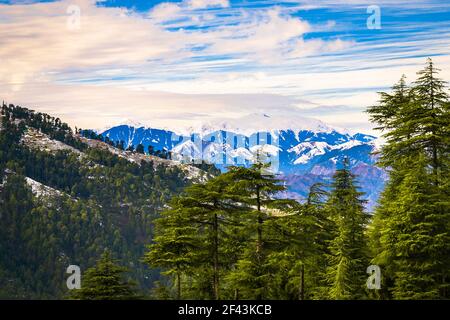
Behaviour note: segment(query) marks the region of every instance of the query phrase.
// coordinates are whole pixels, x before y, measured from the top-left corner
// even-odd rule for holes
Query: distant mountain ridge
[[[387,178],[384,171],[375,166],[377,155],[373,153],[377,150],[378,142],[376,137],[361,133],[352,133],[347,130],[333,128],[318,120],[289,115],[274,117],[264,114],[253,114],[242,118],[211,123],[185,129],[175,128],[174,130],[140,127],[126,124],[113,127],[100,133],[115,142],[123,141],[125,146],[142,144],[145,150],[151,145],[156,150],[167,150],[172,152],[175,159],[190,161],[202,160],[214,163],[223,171],[230,165],[250,165],[258,152],[262,150],[277,161],[277,173],[286,180],[290,195],[300,199],[306,196],[309,186],[315,182],[327,182],[347,157],[353,172],[359,176],[359,180],[369,202],[368,207],[372,207]]]

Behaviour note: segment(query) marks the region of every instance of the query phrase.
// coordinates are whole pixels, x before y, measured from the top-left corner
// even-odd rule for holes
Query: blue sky
[[[436,0],[391,1],[343,0],[304,1],[236,0],[188,0],[176,1],[108,0],[103,1],[83,0],[62,1],[0,0],[0,92],[0,97],[12,102],[26,104],[59,115],[73,124],[95,128],[120,122],[128,118],[153,126],[188,126],[195,122],[227,117],[232,118],[256,112],[288,115],[292,113],[318,118],[328,123],[357,131],[372,132],[363,109],[376,102],[378,91],[387,89],[405,73],[411,82],[428,57],[432,57],[442,70],[441,77],[450,81],[450,3]],[[367,22],[373,11],[367,11],[372,4],[380,9],[380,28],[368,28]]]

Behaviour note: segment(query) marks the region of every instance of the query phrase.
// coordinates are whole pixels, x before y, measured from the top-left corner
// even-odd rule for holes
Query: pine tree
[[[144,147],[142,144],[138,144],[136,148],[136,152],[142,154],[146,153],[145,152]]]
[[[450,273],[448,268],[450,235],[449,234],[449,213],[448,209],[449,197],[439,192],[434,184],[434,175],[427,172],[424,155],[417,159],[409,159],[404,161],[405,175],[401,183],[398,187],[398,193],[395,199],[390,204],[392,214],[385,227],[380,240],[383,246],[388,249],[391,254],[389,262],[393,264],[394,280],[392,294],[395,299],[436,299],[444,296],[449,288],[448,278]]]
[[[404,75],[392,89],[392,94],[381,92],[379,105],[369,107],[367,111],[372,121],[378,125],[377,129],[383,131],[387,143],[382,148],[380,165],[387,167],[395,165],[396,160],[406,156],[417,156],[425,151],[428,155],[429,163],[432,167],[436,185],[440,182],[444,163],[443,157],[448,156],[450,135],[449,122],[449,109],[448,96],[445,86],[445,82],[437,77],[439,69],[435,68],[432,59],[428,59],[426,68],[418,73],[419,77],[410,89],[406,84]]]
[[[123,279],[123,273],[129,271],[125,268],[117,265],[114,259],[112,259],[110,251],[105,251],[95,266],[87,270],[82,277],[81,289],[75,289],[71,297],[72,299],[87,300],[125,300],[138,299],[139,297],[133,289],[133,284]]]
[[[381,298],[415,299],[426,298],[441,298],[449,296],[448,286],[449,282],[448,268],[450,247],[448,239],[449,221],[449,196],[448,192],[449,176],[449,140],[450,134],[449,101],[444,82],[437,77],[438,70],[429,58],[426,68],[418,73],[419,77],[407,91],[409,98],[398,104],[400,93],[394,85],[393,94],[381,93],[381,105],[368,108],[372,120],[378,124],[378,129],[383,131],[386,142],[381,151],[380,165],[388,170],[390,178],[379,200],[370,229],[373,263],[380,265],[383,271],[382,289],[380,293]],[[385,117],[380,116],[385,109],[393,112],[385,112]],[[383,97],[398,97],[388,99]]]
[[[335,237],[335,224],[332,218],[331,213],[327,208],[326,204],[330,194],[325,190],[326,186],[321,183],[311,185],[306,202],[303,206],[304,215],[313,221],[309,224],[304,236],[309,238],[310,244],[308,245],[309,251],[309,256],[307,259],[305,275],[306,279],[306,289],[303,288],[305,298],[316,299],[326,299],[328,296],[328,286],[325,275],[326,275],[328,264],[327,258],[331,253],[328,247],[330,242]]]
[[[332,188],[327,205],[330,215],[334,221],[336,226],[336,236],[330,243],[330,251],[328,272],[326,276],[330,286],[330,298],[335,299],[359,299],[364,298],[365,294],[364,289],[366,278],[366,269],[368,265],[368,249],[366,245],[365,229],[368,222],[368,216],[364,211],[364,200],[361,200],[362,193],[357,190],[355,176],[349,171],[347,161],[345,161],[344,167],[336,172],[333,178]]]
[[[198,298],[206,293],[205,298],[221,299],[220,277],[226,270],[230,268],[236,258],[240,246],[235,240],[238,233],[232,231],[238,231],[242,214],[248,209],[233,200],[235,196],[228,189],[231,181],[229,174],[224,174],[201,184],[196,184],[186,188],[183,194],[172,201],[170,210],[163,213],[159,223],[160,227],[157,232],[154,245],[150,247],[151,251],[147,255],[147,260],[150,264],[165,267],[167,273],[173,272],[177,273],[179,283],[180,275],[184,274],[190,277],[191,286],[190,291]],[[209,282],[209,288],[205,281]]]
[[[153,240],[153,244],[148,247],[148,251],[144,257],[144,261],[153,267],[160,267],[164,270],[163,274],[175,277],[176,289],[176,299],[180,299],[183,297],[182,292],[182,278],[184,274],[188,274],[190,269],[197,264],[199,256],[196,254],[201,247],[201,243],[197,233],[198,229],[192,224],[188,216],[184,214],[183,207],[178,198],[174,198],[170,203],[171,209],[162,212],[161,218],[155,220],[156,234]]]
[[[435,67],[431,59],[429,57],[425,69],[418,72],[418,79],[415,81],[413,89],[416,97],[415,102],[418,108],[415,108],[416,118],[415,123],[417,124],[416,131],[418,137],[418,141],[423,149],[429,154],[430,164],[433,169],[434,180],[436,185],[441,184],[442,176],[443,157],[448,157],[450,136],[450,129],[449,96],[446,90],[446,82],[438,78],[439,69]]]
[[[256,163],[249,168],[241,167],[230,167],[228,174],[233,182],[231,186],[228,190],[233,195],[233,200],[241,204],[246,205],[250,212],[245,221],[249,244],[255,244],[246,247],[243,254],[237,263],[235,269],[228,275],[228,279],[239,293],[241,298],[248,299],[264,299],[268,297],[267,284],[270,277],[270,272],[265,261],[269,252],[266,247],[268,239],[265,238],[264,231],[266,223],[274,214],[280,210],[292,210],[295,204],[290,200],[281,200],[274,197],[277,193],[285,190],[285,186],[281,185],[281,180],[277,179],[273,174],[267,171],[269,165],[260,163]]]

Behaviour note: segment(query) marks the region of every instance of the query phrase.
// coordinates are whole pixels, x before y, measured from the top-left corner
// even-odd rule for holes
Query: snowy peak
[[[96,129],[95,131],[98,133],[102,133],[116,127],[125,126],[137,129],[140,128],[146,128],[150,127],[140,122],[130,118],[126,118],[128,119],[121,120],[116,122],[116,124],[111,125]]]
[[[348,132],[340,128],[330,126],[323,122],[317,119],[302,116],[297,113],[281,114],[253,113],[237,118],[225,118],[198,123],[194,125],[184,126],[179,126],[172,128],[155,128],[132,119],[128,119],[121,121],[116,125],[97,130],[97,132],[104,132],[116,127],[125,126],[136,129],[141,128],[146,128],[159,129],[173,132],[181,136],[190,136],[194,134],[205,136],[218,131],[224,131],[249,136],[258,132],[269,132],[271,133],[290,130],[296,133],[301,131],[322,132],[330,132],[334,131],[346,134]]]
[[[198,133],[202,135],[207,135],[216,131],[224,131],[249,136],[258,132],[273,132],[290,130],[297,133],[301,131],[326,132],[339,131],[341,130],[332,127],[317,119],[304,117],[297,114],[271,115],[264,113],[253,113],[239,118],[231,118],[212,121],[207,122],[195,127],[189,127],[183,130],[179,129],[186,135],[190,135],[193,133]]]

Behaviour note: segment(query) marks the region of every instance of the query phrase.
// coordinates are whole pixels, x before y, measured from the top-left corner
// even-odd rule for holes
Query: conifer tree
[[[154,267],[159,267],[164,269],[163,274],[175,277],[176,289],[176,299],[182,299],[182,281],[183,275],[188,273],[191,268],[196,265],[196,259],[198,259],[197,251],[201,245],[200,240],[197,234],[197,228],[191,224],[188,216],[184,215],[178,198],[174,198],[169,204],[171,209],[162,212],[162,217],[155,220],[156,234],[153,241],[144,257],[145,262]]]
[[[233,241],[239,232],[235,233],[238,229],[246,208],[232,200],[237,196],[228,191],[230,180],[230,174],[224,174],[201,184],[196,184],[186,188],[183,194],[172,201],[170,210],[163,213],[159,223],[161,228],[157,229],[157,236],[146,257],[149,264],[163,266],[168,270],[175,270],[178,275],[184,267],[184,274],[191,276],[191,292],[198,298],[201,294],[207,298],[220,299],[220,277],[234,262],[241,244]],[[205,291],[205,280],[210,284]],[[164,251],[162,259],[158,256]],[[163,260],[167,256],[172,258]]]
[[[87,270],[82,277],[81,288],[73,291],[71,298],[82,300],[127,300],[138,299],[139,297],[133,289],[133,284],[124,279],[123,273],[127,272],[127,269],[116,264],[116,261],[111,257],[111,253],[109,251],[105,251],[95,266]]]
[[[440,69],[436,68],[432,60],[428,58],[426,67],[417,73],[419,77],[415,82],[413,88],[415,96],[416,112],[416,129],[418,140],[422,147],[429,155],[430,160],[429,162],[433,169],[434,180],[436,185],[442,182],[443,157],[448,157],[450,137],[450,129],[449,96],[446,89],[446,82],[437,77]]]
[[[277,179],[272,173],[268,172],[269,164],[257,163],[248,168],[242,167],[230,167],[228,174],[233,182],[229,188],[229,192],[233,194],[233,200],[241,204],[246,205],[250,212],[245,221],[249,244],[255,244],[246,247],[242,256],[236,264],[236,268],[228,275],[228,279],[240,293],[240,297],[248,299],[264,299],[268,297],[267,284],[270,277],[270,271],[267,267],[266,260],[268,253],[267,247],[266,247],[268,239],[265,238],[264,233],[266,222],[272,217],[274,210],[288,210],[293,208],[293,202],[289,200],[276,199],[274,196],[279,192],[285,190],[285,186],[281,185],[281,180]]]
[[[370,229],[373,263],[380,265],[383,271],[382,289],[380,293],[381,298],[413,299],[434,298],[448,298],[449,277],[448,272],[449,254],[448,236],[449,224],[449,172],[448,168],[450,127],[449,100],[444,81],[438,79],[438,70],[429,58],[425,69],[418,73],[418,78],[408,90],[409,98],[398,104],[399,99],[384,99],[384,97],[398,97],[399,93],[394,85],[393,94],[381,93],[381,102],[379,106],[370,107],[368,111],[372,120],[378,124],[378,129],[383,131],[386,142],[381,151],[380,165],[388,170],[390,178],[379,200]],[[380,116],[383,110],[393,110],[385,113],[385,117]]]
[[[408,159],[404,161],[405,174],[401,183],[398,187],[398,193],[394,201],[390,203],[392,214],[388,220],[384,221],[387,225],[381,235],[381,243],[391,254],[389,262],[393,264],[392,270],[394,278],[392,294],[395,299],[436,299],[445,296],[449,288],[448,278],[450,273],[448,268],[450,235],[448,231],[450,227],[449,223],[448,196],[444,197],[434,184],[434,175],[427,172],[424,155],[417,159]]]
[[[368,220],[368,216],[364,211],[364,200],[361,200],[362,193],[358,191],[356,184],[355,177],[349,170],[347,161],[345,161],[342,169],[337,170],[333,178],[332,189],[327,203],[327,207],[336,226],[336,236],[330,243],[330,250],[328,271],[326,276],[330,286],[330,291],[329,296],[333,299],[359,299],[365,296],[364,289],[366,278],[366,269],[368,265],[368,250],[366,246],[365,230]]]
[[[311,221],[306,230],[304,236],[308,238],[310,242],[308,246],[309,250],[309,256],[307,260],[305,275],[306,279],[306,289],[303,288],[305,299],[326,299],[328,296],[328,288],[325,276],[328,264],[327,257],[330,253],[329,247],[329,243],[335,235],[335,224],[332,219],[330,211],[327,210],[326,203],[330,194],[325,189],[325,185],[321,183],[311,185],[306,202],[302,207],[303,214],[308,217]]]

